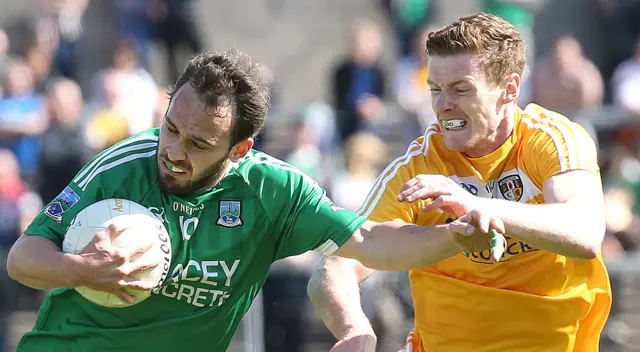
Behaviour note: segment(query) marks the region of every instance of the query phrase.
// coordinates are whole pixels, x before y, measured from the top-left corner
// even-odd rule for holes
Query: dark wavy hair
[[[201,100],[206,106],[214,108],[228,104],[232,104],[234,113],[234,121],[232,127],[231,147],[243,139],[256,136],[262,128],[266,119],[270,101],[269,90],[262,67],[253,61],[250,56],[235,49],[220,53],[207,52],[199,54],[192,59],[169,93],[170,99],[174,97],[176,93],[184,84],[188,83],[195,89]]]

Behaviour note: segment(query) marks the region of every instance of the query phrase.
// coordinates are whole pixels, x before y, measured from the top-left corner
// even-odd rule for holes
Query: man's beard
[[[225,157],[208,167],[199,178],[184,185],[176,183],[170,176],[161,174],[159,178],[159,186],[162,191],[179,196],[187,196],[209,187],[215,187],[222,178],[226,169],[228,159],[225,155]]]

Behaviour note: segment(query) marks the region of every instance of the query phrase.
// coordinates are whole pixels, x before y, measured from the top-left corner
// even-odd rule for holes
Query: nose
[[[454,108],[455,106],[445,89],[437,96],[435,103],[435,111],[438,115],[442,115],[451,112]]]
[[[185,160],[186,157],[184,145],[184,141],[180,138],[175,138],[170,144],[167,150],[167,156],[169,160],[173,162]]]

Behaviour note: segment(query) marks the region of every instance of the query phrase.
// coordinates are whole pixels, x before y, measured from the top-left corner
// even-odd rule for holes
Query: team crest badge
[[[62,215],[67,211],[73,207],[81,198],[77,194],[71,187],[67,186],[47,207],[44,211],[45,215],[49,217],[58,223],[62,223]]]
[[[242,204],[241,201],[220,201],[219,208],[219,218],[216,225],[227,227],[235,227],[243,225],[243,222],[241,218],[241,208]]]
[[[510,175],[503,178],[498,182],[498,186],[500,191],[502,195],[506,200],[518,202],[522,198],[523,192],[523,184],[521,179],[519,175],[515,174],[516,175]]]

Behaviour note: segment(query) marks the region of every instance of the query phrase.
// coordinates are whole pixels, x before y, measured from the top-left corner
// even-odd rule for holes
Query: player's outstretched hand
[[[377,341],[375,336],[371,335],[357,335],[337,342],[329,352],[376,352],[376,345]]]
[[[506,240],[503,234],[505,233],[505,226],[503,222],[500,218],[493,216],[487,212],[479,210],[472,210],[472,211],[449,224],[449,229],[455,242],[463,252],[469,253],[490,250],[490,254],[491,258],[494,263],[498,262],[502,256],[506,248]]]
[[[449,178],[442,175],[432,175],[422,174],[415,177],[406,182],[401,189],[397,197],[398,201],[403,202],[412,202],[431,199],[430,203],[423,207],[423,211],[428,211],[440,209],[456,216],[462,216],[467,213],[476,208],[479,198],[473,195]]]
[[[87,244],[79,255],[83,264],[78,273],[80,286],[85,286],[91,289],[113,293],[126,302],[131,303],[135,298],[125,290],[129,289],[140,290],[150,290],[154,288],[156,283],[139,279],[132,275],[154,268],[159,264],[159,258],[153,258],[146,260],[134,260],[140,255],[144,253],[152,246],[152,241],[136,247],[122,248],[113,246],[112,241],[126,229],[111,225],[104,230],[97,233],[91,242]]]

